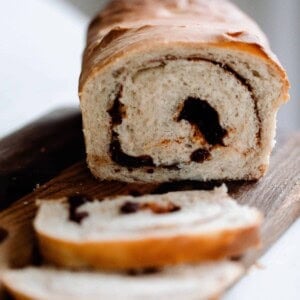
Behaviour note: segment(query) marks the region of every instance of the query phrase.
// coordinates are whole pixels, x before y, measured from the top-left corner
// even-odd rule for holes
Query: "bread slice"
[[[96,300],[102,299],[109,300],[136,300],[145,299],[149,300],[168,299],[181,300],[206,299],[215,299],[223,293],[242,273],[243,269],[239,264],[231,262],[219,262],[194,266],[183,266],[171,267],[156,273],[134,275],[110,273],[74,272],[45,268],[29,268],[21,270],[12,271],[7,271],[2,277],[2,281],[5,286],[17,300]]]
[[[265,37],[256,24],[228,1],[214,0],[172,0],[164,1],[158,0],[134,1],[120,0],[111,2],[94,20],[89,27],[87,44],[84,56],[79,87],[88,165],[94,175],[101,179],[131,181],[159,182],[188,179],[197,180],[258,179],[266,172],[275,134],[276,114],[280,105],[287,101],[289,85],[286,73],[271,50]]]
[[[46,261],[59,266],[76,268],[89,267],[103,269],[123,269],[153,267],[158,267],[189,262],[195,262],[239,255],[250,247],[259,246],[259,228],[261,221],[261,215],[256,209],[239,205],[227,195],[225,185],[212,191],[196,191],[174,192],[161,195],[148,195],[139,197],[125,196],[101,201],[93,201],[89,202],[87,198],[73,197],[69,198],[69,203],[64,199],[60,201],[42,201],[34,223],[34,227],[39,241],[41,252]]]

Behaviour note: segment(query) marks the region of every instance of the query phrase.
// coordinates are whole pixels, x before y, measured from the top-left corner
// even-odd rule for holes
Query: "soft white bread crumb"
[[[167,268],[157,273],[133,276],[125,274],[111,273],[75,272],[65,271],[47,268],[30,268],[14,271],[6,271],[2,277],[2,281],[4,285],[17,299],[46,300],[94,300],[98,299],[113,300],[136,300],[145,299],[153,300],[164,299],[188,300],[211,299],[220,295],[242,274],[243,269],[239,264],[231,262],[221,262],[217,263],[202,264],[198,266],[180,266]]]
[[[63,266],[76,267],[82,267],[86,266],[107,269],[120,269],[158,266],[211,259],[216,259],[232,255],[237,255],[243,252],[248,248],[259,245],[259,228],[261,221],[261,215],[256,209],[245,206],[241,206],[227,195],[226,187],[223,186],[212,191],[195,191],[173,192],[161,195],[149,195],[138,197],[126,196],[98,201],[88,202],[77,208],[76,212],[85,216],[80,223],[70,220],[69,205],[67,201],[41,201],[40,207],[34,223],[43,256],[50,262]],[[122,209],[127,206],[139,206],[133,213],[122,213]],[[158,212],[169,207],[171,211]]]

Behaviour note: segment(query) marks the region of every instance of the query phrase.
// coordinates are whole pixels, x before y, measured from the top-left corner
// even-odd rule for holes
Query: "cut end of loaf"
[[[280,105],[287,100],[289,84],[285,72],[271,51],[264,35],[255,23],[227,1],[161,1],[154,0],[147,2],[133,2],[129,7],[126,1],[118,1],[117,12],[113,3],[93,21],[89,28],[88,43],[85,51],[79,89],[81,101],[88,165],[94,175],[100,179],[134,181],[158,182],[189,179],[206,181],[217,180],[259,179],[267,168],[275,134],[276,113]]]
[[[81,104],[84,121],[84,130],[87,148],[88,165],[95,176],[104,179],[130,181],[146,181],[155,182],[190,179],[197,180],[218,180],[259,179],[267,168],[275,134],[275,119],[282,87],[280,79],[274,69],[270,65],[262,63],[261,59],[245,55],[240,52],[226,51],[215,48],[199,49],[197,54],[189,49],[165,50],[160,54],[149,52],[136,54],[129,58],[120,61],[88,82],[81,97]]]

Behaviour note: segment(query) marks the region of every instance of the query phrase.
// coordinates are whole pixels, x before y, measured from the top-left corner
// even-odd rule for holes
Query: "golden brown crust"
[[[259,228],[259,221],[256,226],[234,230],[230,230],[224,231],[219,234],[195,235],[186,235],[162,238],[150,238],[130,241],[98,242],[83,242],[79,243],[58,239],[44,235],[42,232],[38,232],[38,236],[41,252],[45,260],[61,267],[68,267],[75,268],[90,267],[99,269],[116,270],[155,267],[159,268],[164,266],[185,263],[194,263],[209,260],[214,260],[239,255],[243,253],[250,247],[257,247],[260,245]]]
[[[214,0],[209,1],[201,0],[122,0],[114,0],[90,23],[86,49],[85,49],[79,87],[79,94],[81,94],[84,84],[96,74],[121,57],[128,57],[135,52],[148,51],[159,48],[183,47],[195,50],[205,47],[214,47],[238,51],[257,56],[273,68],[280,75],[283,85],[279,103],[286,101],[288,97],[289,83],[285,72],[275,56],[271,51],[264,35],[255,23],[232,4],[226,1]]]

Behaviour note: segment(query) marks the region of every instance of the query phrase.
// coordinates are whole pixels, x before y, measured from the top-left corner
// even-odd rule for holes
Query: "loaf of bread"
[[[276,115],[279,106],[287,100],[289,85],[286,74],[275,56],[271,51],[264,35],[254,22],[228,1],[214,0],[118,0],[111,3],[90,23],[79,86],[88,164],[93,174],[101,179],[129,181],[159,182],[186,179],[202,180],[221,179],[258,179],[265,173],[274,142]]]
[[[29,268],[15,271],[11,270],[3,274],[2,281],[5,286],[17,300],[97,300],[101,299],[106,300],[164,300],[168,299],[179,300],[200,300],[216,299],[242,274],[243,270],[239,264],[231,262],[219,262],[215,263],[203,264],[199,266],[184,266],[172,267],[156,272],[156,270],[148,270],[143,274],[137,274],[131,271],[127,274],[109,273],[77,272],[65,271],[47,268]]]
[[[58,201],[42,201],[34,223],[34,227],[39,241],[40,250],[45,261],[61,267],[82,268],[86,267],[111,270],[134,269],[172,265],[218,259],[242,254],[250,247],[259,246],[259,229],[262,217],[256,209],[239,205],[227,195],[225,185],[212,191],[197,191],[175,192],[162,195],[149,195],[138,197],[126,196],[98,201],[90,201],[85,197],[72,197]]]

